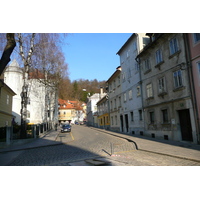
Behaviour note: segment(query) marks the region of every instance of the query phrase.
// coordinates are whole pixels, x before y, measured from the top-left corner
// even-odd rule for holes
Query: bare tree
[[[65,58],[61,49],[59,43],[61,43],[60,38],[60,34],[39,34],[37,38],[37,42],[35,47],[36,51],[34,53],[34,69],[43,74],[44,77],[42,79],[38,77],[38,81],[45,87],[45,106],[44,110],[45,110],[44,122],[54,122],[54,125],[57,121],[57,114],[58,110],[57,106],[58,92],[58,88],[62,79],[67,76],[67,65],[65,62]]]
[[[24,36],[20,33],[18,33],[19,52],[20,55],[24,65],[23,72],[23,85],[21,95],[21,138],[26,138],[26,128],[27,112],[28,94],[28,77],[31,66],[31,58],[33,54],[34,50],[34,47],[35,33],[32,33],[31,36],[27,35],[26,37]],[[29,45],[24,45],[27,44]]]
[[[13,33],[7,33],[6,35],[7,43],[4,49],[2,56],[0,60],[0,75],[1,75],[7,65],[10,61],[10,57],[16,45],[15,36],[15,34]]]

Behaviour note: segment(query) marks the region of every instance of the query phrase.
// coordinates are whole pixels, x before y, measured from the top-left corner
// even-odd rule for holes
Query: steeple
[[[20,67],[16,59],[14,59],[9,66],[12,67]]]

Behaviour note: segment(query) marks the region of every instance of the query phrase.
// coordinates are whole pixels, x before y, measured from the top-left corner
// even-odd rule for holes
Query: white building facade
[[[49,122],[55,119],[57,115],[58,111],[57,104],[57,100],[56,93],[54,88],[47,88],[44,84],[40,82],[38,78],[34,78],[33,76],[28,78],[28,93],[27,116],[27,123],[36,124],[40,123]],[[19,124],[21,124],[21,95],[23,83],[23,68],[21,68],[16,60],[13,60],[13,62],[6,69],[4,73],[4,79],[5,83],[17,94],[13,97],[13,108],[12,113],[14,117],[15,115],[15,122]]]
[[[88,97],[87,108],[87,125],[92,126],[98,127],[96,126],[98,126],[97,111],[98,111],[97,109],[97,105],[96,105],[98,101],[106,95],[106,93],[103,93],[101,90],[101,93],[96,93],[94,94],[90,97]]]
[[[142,99],[141,84],[140,80],[139,65],[135,59],[141,50],[149,40],[149,37],[144,34],[146,33],[136,33],[131,35],[131,36],[121,48],[117,53],[120,57],[121,73],[121,100],[120,104],[121,106],[119,111],[120,115],[120,132],[124,133],[135,134],[143,134],[144,128],[143,112]]]

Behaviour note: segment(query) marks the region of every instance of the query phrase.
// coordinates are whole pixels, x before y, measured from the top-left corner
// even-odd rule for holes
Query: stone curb
[[[170,153],[165,153],[154,151],[144,149],[140,148],[138,148],[138,146],[136,142],[126,137],[126,136],[130,136],[129,135],[119,136],[115,134],[110,131],[108,131],[106,130],[93,127],[88,127],[90,128],[98,131],[103,132],[107,134],[113,135],[114,136],[125,139],[134,143],[136,147],[137,150],[143,151],[147,152],[154,153],[158,154],[172,157],[176,158],[189,160],[191,161],[200,162],[200,158],[199,160],[197,159],[190,158],[176,155],[168,154]]]

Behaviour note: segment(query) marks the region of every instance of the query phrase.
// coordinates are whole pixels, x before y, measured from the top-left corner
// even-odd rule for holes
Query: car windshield
[[[70,128],[72,126],[68,125],[63,125],[63,128]]]

